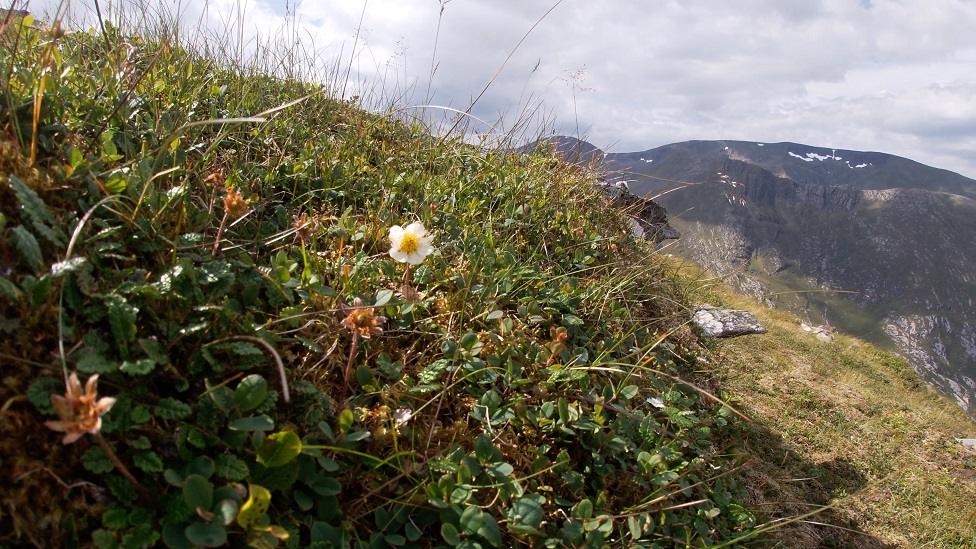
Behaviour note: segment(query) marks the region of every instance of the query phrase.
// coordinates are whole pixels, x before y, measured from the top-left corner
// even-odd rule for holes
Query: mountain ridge
[[[560,153],[582,151],[576,161],[599,164],[609,181],[624,182],[637,195],[654,196],[669,211],[673,226],[684,236],[673,249],[718,274],[729,277],[734,287],[763,301],[827,323],[903,354],[923,378],[973,414],[976,401],[976,323],[971,317],[976,308],[976,243],[976,208],[976,181],[957,173],[885,153],[824,148],[790,142],[768,143],[731,140],[681,142],[632,153],[609,153],[574,138],[556,138],[555,144]]]

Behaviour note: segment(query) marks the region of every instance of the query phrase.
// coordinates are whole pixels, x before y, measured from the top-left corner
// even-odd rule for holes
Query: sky
[[[561,0],[430,0],[303,0],[208,0],[181,0],[182,17],[217,29],[243,11],[243,36],[272,36],[288,27],[313,45],[323,66],[348,61],[354,43],[353,80],[411,92],[400,100],[403,106],[436,105],[465,110],[503,63],[504,68],[471,112],[484,122],[511,121],[540,102],[556,133],[576,135],[612,152],[632,152],[688,139],[735,139],[762,142],[790,141],[823,147],[888,152],[976,177],[976,0]],[[31,9],[48,7],[57,0],[33,0]],[[173,8],[178,0],[146,0]],[[86,0],[73,0],[75,9],[85,9]]]

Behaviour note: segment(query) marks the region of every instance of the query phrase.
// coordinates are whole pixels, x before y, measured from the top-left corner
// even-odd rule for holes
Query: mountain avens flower
[[[414,222],[404,227],[397,225],[390,227],[389,236],[391,243],[390,256],[398,262],[414,265],[420,264],[434,249],[431,243],[431,236],[427,234],[425,227],[419,222]]]
[[[98,375],[91,375],[83,389],[76,373],[72,373],[68,379],[65,396],[51,394],[51,403],[60,419],[55,421],[48,421],[44,424],[52,430],[65,433],[62,444],[71,444],[87,433],[98,434],[101,428],[101,417],[111,409],[117,399],[109,397],[97,398],[97,383]]]

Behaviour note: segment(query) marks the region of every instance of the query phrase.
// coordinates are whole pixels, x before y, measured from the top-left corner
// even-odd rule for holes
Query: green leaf
[[[186,527],[181,523],[168,523],[163,526],[162,535],[163,541],[166,546],[172,549],[193,549],[194,545],[188,540],[184,531]]]
[[[246,431],[271,431],[274,427],[274,423],[272,419],[266,415],[258,415],[234,420],[229,424],[229,428],[233,430]]]
[[[102,525],[111,530],[119,530],[128,526],[128,522],[127,520],[128,514],[126,510],[116,507],[111,507],[102,514]]]
[[[344,433],[348,431],[353,424],[355,420],[353,413],[350,409],[347,408],[342,410],[339,415],[338,421],[339,425],[339,431]]]
[[[268,396],[268,383],[261,375],[253,374],[244,378],[238,385],[234,394],[234,401],[238,408],[243,412],[247,412],[258,408]]]
[[[321,496],[329,496],[338,495],[342,490],[342,485],[336,478],[324,476],[318,476],[313,479],[306,482],[311,489],[317,494]]]
[[[67,260],[54,263],[50,268],[50,273],[52,277],[59,277],[79,270],[87,264],[87,259],[83,257],[74,257]]]
[[[460,342],[460,346],[465,349],[470,349],[474,347],[479,341],[478,335],[472,332],[468,332],[462,336]]]
[[[148,473],[161,472],[164,470],[164,465],[160,457],[155,452],[150,451],[146,452],[140,452],[134,455],[133,460],[136,467],[143,471]]]
[[[113,372],[118,369],[117,363],[106,359],[103,355],[93,348],[84,348],[78,352],[78,358],[76,363],[76,367],[79,372],[88,373],[98,373],[100,374]]]
[[[282,431],[268,436],[257,452],[257,461],[263,465],[270,468],[279,467],[288,463],[294,459],[301,453],[302,447],[302,442],[299,436],[291,431]]]
[[[113,549],[119,546],[113,533],[110,531],[102,529],[97,529],[92,534],[92,540],[93,546],[99,549]]]
[[[559,416],[560,419],[563,424],[568,425],[570,418],[568,403],[567,399],[563,398],[559,398],[557,403]]]
[[[123,372],[130,375],[144,375],[150,373],[156,365],[155,361],[148,358],[144,358],[133,361],[125,361],[121,364],[120,369]]]
[[[22,295],[22,291],[12,282],[6,278],[0,276],[0,295],[7,297],[9,301],[14,302],[18,301]]]
[[[465,509],[460,518],[460,524],[465,532],[478,535],[494,546],[501,546],[502,542],[501,533],[493,516],[483,511],[479,507],[470,506]]]
[[[215,470],[217,475],[227,480],[234,481],[239,481],[247,478],[249,471],[246,463],[235,455],[229,454],[225,454],[217,457],[215,461]]]
[[[492,310],[486,317],[486,319],[490,321],[494,320],[498,320],[504,317],[504,312],[500,310]]]
[[[591,517],[593,512],[593,505],[590,499],[583,499],[574,506],[572,510],[572,517],[587,519]]]
[[[536,534],[544,518],[544,513],[543,504],[545,500],[541,495],[528,495],[514,501],[508,513],[509,523],[509,528],[518,533],[525,533]]]
[[[50,377],[40,377],[33,381],[27,390],[27,396],[30,401],[41,413],[49,415],[56,414],[51,402],[51,395],[56,394],[60,394],[64,392],[64,381]]]
[[[269,507],[271,499],[271,494],[267,489],[259,485],[253,484],[249,484],[248,492],[249,496],[240,510],[237,516],[237,522],[243,529],[249,529],[261,519],[267,511]]]
[[[29,221],[34,230],[52,244],[59,247],[65,245],[65,238],[64,234],[53,228],[59,225],[44,202],[36,192],[30,188],[14,175],[9,175],[9,181],[10,185],[20,205],[20,211]]]
[[[33,235],[22,226],[16,226],[11,231],[11,235],[14,246],[27,265],[35,271],[39,271],[44,267],[44,262],[39,243]]]
[[[227,533],[225,528],[218,524],[198,522],[194,522],[185,528],[184,532],[188,540],[195,545],[205,547],[219,547],[225,545],[227,541]]]
[[[457,546],[461,541],[459,533],[457,529],[453,524],[445,522],[441,526],[440,532],[442,537],[450,546]]]
[[[85,468],[92,473],[101,474],[108,473],[114,469],[114,465],[110,459],[105,453],[101,447],[97,446],[91,446],[82,457],[82,462]]]
[[[182,494],[185,504],[192,510],[198,508],[209,511],[213,503],[213,486],[207,479],[200,475],[190,475],[185,478]]]
[[[133,423],[140,424],[145,423],[151,420],[151,415],[149,411],[145,406],[140,405],[135,407],[131,410],[129,414],[129,418]]]
[[[638,394],[639,390],[638,386],[634,385],[629,385],[624,387],[620,391],[620,396],[627,400],[633,399]]]
[[[187,464],[184,470],[184,475],[199,475],[208,479],[212,476],[215,470],[215,465],[213,460],[207,456],[197,456]]]
[[[381,307],[387,304],[391,299],[393,295],[393,291],[388,289],[383,289],[377,293],[375,302],[373,306],[376,307]]]
[[[113,335],[117,342],[121,344],[134,340],[137,332],[136,324],[138,309],[127,302],[125,298],[117,294],[111,294],[108,298],[106,304],[108,310],[110,327]]]
[[[191,415],[192,409],[189,405],[181,401],[171,398],[164,398],[159,401],[155,408],[155,413],[158,418],[166,420],[176,420],[183,419]]]

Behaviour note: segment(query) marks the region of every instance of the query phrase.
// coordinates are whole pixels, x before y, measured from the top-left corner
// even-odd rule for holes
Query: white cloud
[[[492,120],[502,113],[514,114],[529,95],[540,98],[556,113],[559,132],[575,132],[576,118],[590,141],[620,151],[640,150],[684,139],[740,139],[760,142],[797,141],[820,146],[890,152],[976,177],[976,33],[976,3],[963,0],[871,0],[743,0],[738,2],[621,0],[593,2],[565,0],[529,37],[476,108],[475,115]],[[453,0],[445,5],[438,44],[432,103],[465,108],[525,32],[552,4],[552,0]],[[440,5],[437,0],[368,0],[354,73],[370,82],[386,76],[387,89],[413,87],[418,102],[425,96]],[[325,59],[349,51],[364,3],[348,0],[306,0],[298,4],[298,20]],[[246,27],[268,34],[284,25],[285,0],[248,0]],[[227,12],[238,0],[210,0],[210,14]]]

